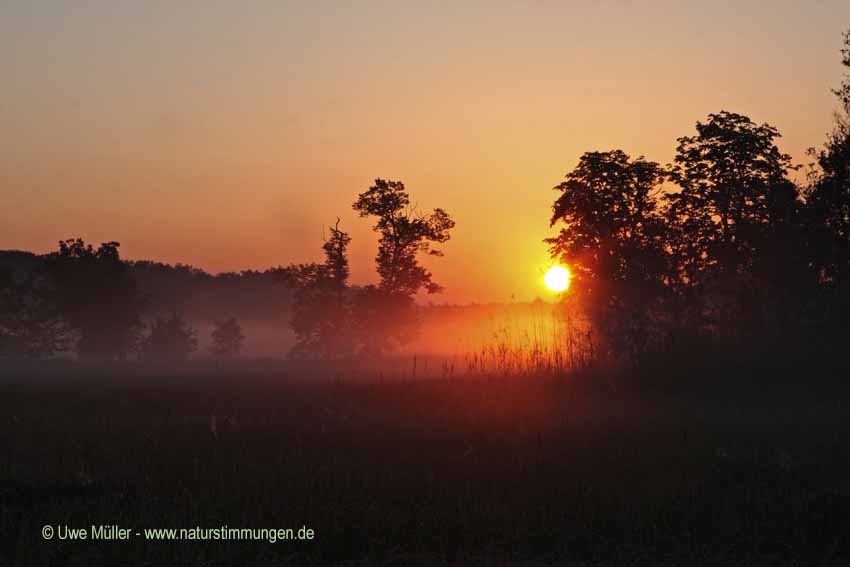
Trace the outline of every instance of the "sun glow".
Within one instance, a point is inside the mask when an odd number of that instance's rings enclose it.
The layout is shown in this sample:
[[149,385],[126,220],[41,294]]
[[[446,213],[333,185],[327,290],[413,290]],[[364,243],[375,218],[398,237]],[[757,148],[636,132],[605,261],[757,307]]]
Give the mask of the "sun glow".
[[559,293],[567,290],[570,284],[571,275],[569,271],[565,266],[555,265],[550,268],[546,273],[544,277],[544,282],[549,290]]

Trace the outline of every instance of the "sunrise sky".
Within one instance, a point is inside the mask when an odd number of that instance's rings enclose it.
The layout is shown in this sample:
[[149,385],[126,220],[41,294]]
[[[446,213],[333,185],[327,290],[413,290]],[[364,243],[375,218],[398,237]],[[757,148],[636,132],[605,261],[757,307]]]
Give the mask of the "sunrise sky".
[[549,296],[542,283],[552,190],[584,151],[617,148],[665,163],[671,160],[677,137],[692,133],[694,122],[725,108],[777,126],[784,135],[779,145],[802,163],[806,147],[822,144],[836,105],[829,89],[839,84],[841,34],[850,24],[850,3],[845,0],[774,1],[538,2],[224,2],[10,1],[0,2],[0,193],[0,249],[53,250],[59,239],[80,236],[92,242],[119,240],[124,257],[188,263],[213,271],[259,268],[320,259],[322,228],[339,217],[352,236],[352,282],[373,282],[376,241],[368,220],[357,218],[350,204],[377,177],[402,180],[422,208],[444,207],[458,221],[444,258],[428,263],[447,292],[433,300],[454,302],[523,300]]

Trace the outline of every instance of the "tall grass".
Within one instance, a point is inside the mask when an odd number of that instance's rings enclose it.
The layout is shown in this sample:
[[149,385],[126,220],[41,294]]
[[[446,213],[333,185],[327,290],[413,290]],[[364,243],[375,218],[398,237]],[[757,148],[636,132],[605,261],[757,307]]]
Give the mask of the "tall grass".
[[[404,351],[404,358],[410,362],[401,364],[401,377],[408,369],[410,378],[438,378],[486,376],[514,377],[543,376],[560,376],[592,366],[599,351],[598,337],[585,317],[570,305],[538,303],[502,307],[482,320],[471,322],[467,320],[439,320],[425,331],[426,338]],[[462,340],[451,349],[436,347],[434,337],[439,334],[450,335],[462,335]],[[398,361],[384,362],[382,371],[388,375],[399,375]]]

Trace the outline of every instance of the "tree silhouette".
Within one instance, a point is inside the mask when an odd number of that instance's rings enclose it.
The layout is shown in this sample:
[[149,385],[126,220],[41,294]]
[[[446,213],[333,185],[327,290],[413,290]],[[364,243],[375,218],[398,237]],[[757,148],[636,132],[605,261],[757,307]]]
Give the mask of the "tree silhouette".
[[679,145],[669,174],[681,190],[670,196],[671,221],[682,224],[682,232],[694,245],[684,264],[690,268],[684,276],[695,283],[713,270],[728,274],[740,273],[747,270],[758,250],[758,244],[771,221],[770,206],[773,192],[790,190],[787,174],[792,167],[790,156],[780,152],[774,142],[781,134],[769,124],[757,125],[744,115],[723,111],[716,114],[710,114],[706,123],[696,122],[697,135],[678,139]]
[[49,256],[36,278],[37,301],[50,301],[52,310],[80,335],[75,349],[80,357],[123,358],[135,347],[141,327],[140,312],[143,305],[143,300],[128,266],[119,257],[119,242],[102,243],[97,250],[80,239],[61,241],[59,252]]
[[781,135],[769,124],[758,125],[744,115],[723,111],[696,123],[697,135],[680,138],[673,164],[669,167],[670,177],[680,189],[667,197],[667,248],[673,254],[670,281],[691,301],[688,312],[695,316],[689,323],[716,332],[718,324],[734,335],[748,334],[765,324],[764,302],[759,300],[772,284],[783,285],[781,281],[766,281],[776,269],[766,261],[778,235],[788,236],[789,221],[798,204],[797,188],[787,177],[792,167],[790,156],[780,152],[774,141]]
[[169,362],[185,361],[193,351],[197,350],[198,343],[195,330],[189,327],[181,315],[174,311],[170,317],[158,317],[151,326],[149,334],[145,338],[142,345],[142,355],[145,359]]
[[664,170],[656,163],[639,158],[633,160],[621,150],[603,152],[589,152],[581,156],[578,164],[555,189],[561,193],[554,204],[550,225],[564,224],[557,236],[546,240],[552,257],[572,267],[575,276],[572,289],[617,351],[626,354],[633,364],[637,364],[658,331],[653,329],[655,315],[664,290],[665,261],[662,219],[658,212],[655,198],[664,179]]
[[56,311],[55,304],[47,288],[43,284],[39,270],[27,273],[21,278],[17,278],[11,269],[0,267],[0,356],[9,356],[31,358],[44,358],[70,350],[74,336],[73,332]]
[[211,334],[212,343],[210,347],[210,351],[213,356],[224,358],[231,358],[241,351],[245,338],[241,327],[235,318],[230,318],[225,320],[216,322],[215,326]]
[[439,293],[442,288],[432,280],[432,274],[418,263],[418,254],[425,253],[434,256],[441,256],[443,252],[431,248],[432,243],[444,243],[450,239],[450,231],[456,224],[443,209],[437,208],[429,215],[419,214],[412,205],[402,182],[376,179],[375,184],[359,196],[353,207],[363,217],[373,216],[378,218],[373,229],[380,234],[378,253],[376,260],[377,271],[380,277],[379,287],[383,292],[411,297],[423,288],[429,293]]
[[351,311],[348,286],[349,268],[347,248],[351,240],[348,234],[339,229],[339,219],[330,230],[330,236],[324,243],[325,262],[321,264],[303,264],[290,267],[289,272],[296,285],[294,312],[290,323],[296,335],[296,341],[291,354],[298,357],[319,357],[324,359],[349,356],[354,348],[351,327]]
[[807,194],[807,209],[811,219],[811,234],[815,251],[814,260],[822,281],[828,287],[838,290],[846,290],[850,285],[850,29],[845,33],[842,63],[846,70],[844,79],[839,89],[834,91],[841,104],[841,109],[836,115],[836,122],[823,149],[816,154],[819,171]]
[[366,285],[358,291],[353,304],[353,329],[361,354],[367,357],[380,357],[383,353],[391,351],[397,346],[406,344],[416,338],[420,323],[416,310],[414,298],[398,293],[389,293],[374,285]]
[[325,265],[328,275],[328,286],[331,291],[335,293],[339,302],[343,302],[348,285],[348,281],[350,273],[349,262],[347,255],[347,250],[351,240],[350,236],[339,228],[339,217],[334,226],[330,228],[330,237],[323,243],[323,250],[326,258]]
[[442,288],[434,281],[430,272],[418,263],[419,254],[442,256],[442,251],[432,248],[432,244],[447,242],[455,223],[443,209],[436,208],[429,214],[420,214],[412,204],[403,182],[376,179],[374,185],[359,195],[352,207],[363,217],[372,216],[378,218],[372,229],[380,234],[376,266],[380,280],[378,286],[366,286],[357,297],[355,308],[355,322],[364,353],[376,356],[396,343],[408,342],[416,333],[415,295],[422,289],[431,294],[440,292]]

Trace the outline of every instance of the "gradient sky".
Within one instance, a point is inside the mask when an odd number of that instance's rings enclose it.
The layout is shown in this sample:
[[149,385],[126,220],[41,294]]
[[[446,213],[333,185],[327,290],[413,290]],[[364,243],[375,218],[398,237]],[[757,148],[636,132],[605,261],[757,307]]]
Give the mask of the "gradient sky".
[[188,263],[213,271],[259,268],[320,259],[323,226],[339,218],[352,236],[353,282],[373,282],[376,241],[368,220],[357,218],[350,205],[375,177],[403,180],[421,208],[445,207],[458,222],[444,258],[427,262],[448,292],[432,299],[455,302],[547,298],[540,275],[547,264],[548,219],[556,185],[584,151],[618,148],[665,163],[671,160],[678,136],[692,134],[694,122],[722,109],[743,113],[781,129],[781,148],[803,162],[805,148],[822,144],[836,106],[829,89],[839,84],[841,34],[850,24],[850,3],[845,0],[772,1],[418,2],[19,1],[0,0],[0,249],[53,250],[59,239],[80,236],[92,242],[119,240],[124,257]]

